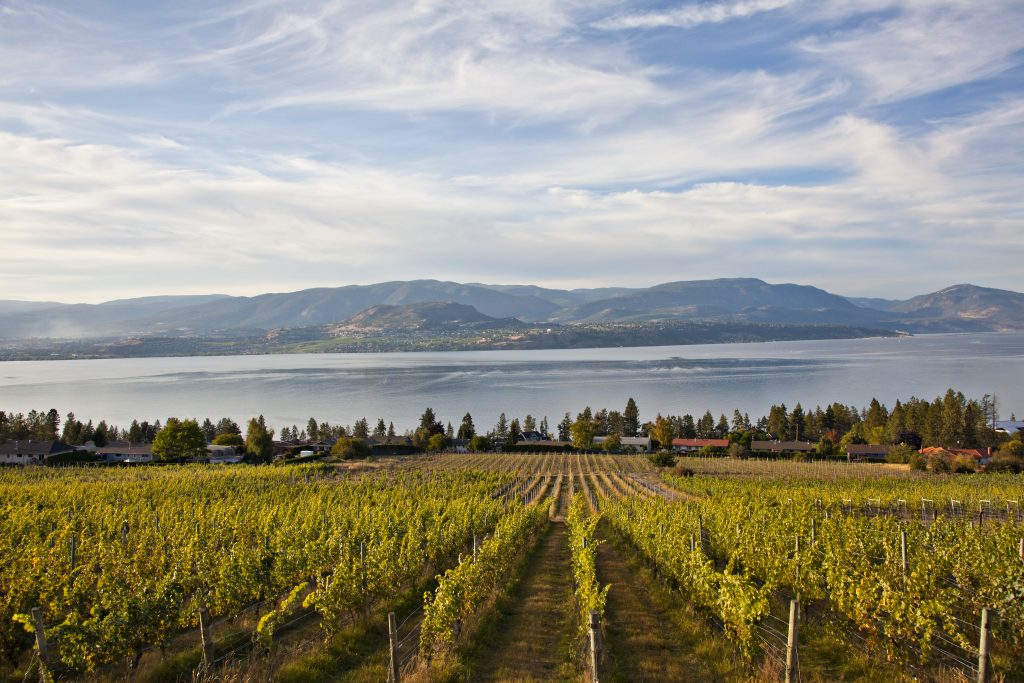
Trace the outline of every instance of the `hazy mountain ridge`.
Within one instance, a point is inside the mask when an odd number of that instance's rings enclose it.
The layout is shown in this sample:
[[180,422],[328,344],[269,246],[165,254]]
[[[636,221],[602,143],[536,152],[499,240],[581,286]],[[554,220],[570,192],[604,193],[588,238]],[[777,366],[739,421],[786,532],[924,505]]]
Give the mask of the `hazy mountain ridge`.
[[416,304],[394,305],[383,304],[371,307],[360,312],[343,322],[325,326],[330,334],[337,336],[349,331],[366,331],[385,332],[391,330],[413,331],[420,330],[464,330],[525,327],[525,323],[515,318],[497,318],[481,313],[473,306],[451,302],[429,302]]
[[[700,321],[808,325],[845,325],[916,332],[981,331],[1024,329],[1024,293],[961,284],[904,301],[849,299],[809,285],[771,284],[752,278],[728,279],[671,282],[647,288],[613,288],[561,290],[524,285],[463,284],[433,280],[400,281],[238,297],[217,295],[153,297],[119,300],[97,305],[60,303],[41,310],[18,310],[18,302],[0,302],[0,338],[87,338],[138,335],[206,335],[230,331],[266,331],[341,324],[376,306],[405,306],[413,304],[450,304],[472,307],[476,314],[498,321],[553,324],[641,323],[655,321]],[[400,323],[404,312],[388,323],[395,330],[401,324],[416,325],[415,315]],[[885,310],[865,306],[865,301],[878,302]]]

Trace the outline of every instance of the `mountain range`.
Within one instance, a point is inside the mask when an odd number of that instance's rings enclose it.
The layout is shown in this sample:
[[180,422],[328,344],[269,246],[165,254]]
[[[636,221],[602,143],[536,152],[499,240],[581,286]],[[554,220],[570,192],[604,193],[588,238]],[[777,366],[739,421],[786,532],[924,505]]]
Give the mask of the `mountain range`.
[[964,284],[905,300],[847,298],[809,285],[773,284],[751,278],[670,282],[646,288],[551,289],[527,285],[464,284],[432,280],[401,281],[266,294],[250,297],[218,295],[145,297],[112,301],[94,305],[0,300],[0,339],[75,339],[157,335],[169,337],[235,333],[261,334],[284,328],[328,326],[340,331],[351,327],[390,329],[433,329],[449,325],[487,327],[529,324],[560,325],[694,321],[784,325],[841,325],[912,332],[989,331],[1024,329],[1024,294]]

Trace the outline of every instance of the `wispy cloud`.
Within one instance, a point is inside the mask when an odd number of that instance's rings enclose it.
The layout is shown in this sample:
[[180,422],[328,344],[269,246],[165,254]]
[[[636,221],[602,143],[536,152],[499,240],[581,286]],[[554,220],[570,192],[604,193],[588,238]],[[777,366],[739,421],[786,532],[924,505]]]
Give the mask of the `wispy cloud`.
[[707,24],[719,24],[737,19],[741,19],[791,6],[800,0],[736,0],[732,2],[704,3],[691,3],[668,10],[618,15],[595,22],[595,27],[606,30],[645,29],[668,27],[687,29]]
[[[195,0],[118,12],[12,0],[0,18],[0,222],[11,259],[0,280],[7,297],[64,298],[69,290],[93,300],[140,293],[223,291],[237,293],[413,277],[584,285],[746,274],[811,282],[851,293],[912,294],[987,272],[986,283],[1024,290],[1017,265],[1023,255],[1024,94],[1021,90],[1024,8],[1012,0],[993,0],[983,6],[958,0],[757,0],[680,4],[669,9],[609,2],[287,2],[253,0],[211,6]],[[60,276],[35,277],[58,262]]]

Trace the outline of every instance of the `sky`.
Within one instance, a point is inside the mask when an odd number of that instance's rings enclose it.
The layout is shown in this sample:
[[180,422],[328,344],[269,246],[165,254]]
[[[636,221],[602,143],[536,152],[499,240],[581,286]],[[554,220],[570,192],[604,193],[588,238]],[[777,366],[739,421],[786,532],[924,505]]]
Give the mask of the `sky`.
[[645,286],[669,281],[744,276],[814,285],[845,295],[905,298],[964,282],[1024,292],[1024,4],[1017,0],[733,0],[694,2],[507,0],[169,2],[0,0],[0,237],[4,246],[0,298],[89,302],[153,294],[257,293],[421,278],[558,287]]

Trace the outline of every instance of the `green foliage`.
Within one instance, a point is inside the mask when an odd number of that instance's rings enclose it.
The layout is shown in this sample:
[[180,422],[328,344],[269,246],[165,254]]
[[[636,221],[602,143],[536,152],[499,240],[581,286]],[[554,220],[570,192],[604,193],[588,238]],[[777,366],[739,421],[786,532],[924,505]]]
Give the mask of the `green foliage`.
[[594,439],[596,432],[594,422],[590,419],[581,417],[572,423],[570,430],[571,439],[573,447],[579,450],[592,450]]
[[420,635],[420,652],[427,660],[442,652],[449,651],[455,645],[464,622],[477,613],[508,577],[509,568],[515,565],[515,560],[527,548],[540,528],[547,523],[547,504],[525,507],[517,503],[507,511],[495,528],[494,533],[480,544],[477,557],[468,556],[454,568],[439,576],[437,590],[425,594],[424,618]]
[[253,459],[269,463],[273,450],[273,438],[274,430],[267,428],[263,415],[249,421],[244,445],[247,455]]
[[367,443],[362,439],[350,437],[343,437],[336,440],[331,450],[332,455],[344,460],[361,459],[370,455],[370,449]]
[[490,439],[483,435],[475,435],[470,439],[469,449],[474,452],[484,452],[493,450],[493,445]]
[[227,432],[216,435],[212,441],[212,445],[228,446],[243,447],[245,442],[241,435],[233,432]]
[[582,495],[578,493],[573,498],[566,521],[566,527],[568,534],[575,590],[575,595],[580,635],[584,635],[589,627],[589,613],[594,610],[603,619],[609,586],[601,587],[597,579],[596,564],[596,552],[599,541],[595,539],[594,533],[601,515],[590,515]]
[[451,447],[451,439],[445,434],[434,434],[429,439],[427,445],[427,450],[431,452],[439,452]]
[[152,452],[155,459],[167,461],[199,457],[205,454],[205,437],[197,421],[193,419],[181,420],[172,417],[168,419],[166,424],[155,437],[152,446]]
[[675,465],[675,456],[671,451],[665,450],[660,450],[647,456],[649,461],[657,467],[671,467]]

